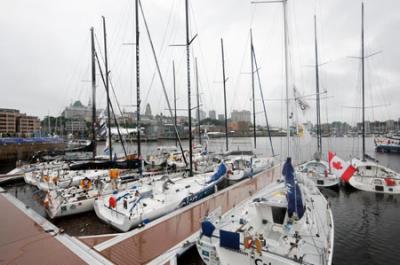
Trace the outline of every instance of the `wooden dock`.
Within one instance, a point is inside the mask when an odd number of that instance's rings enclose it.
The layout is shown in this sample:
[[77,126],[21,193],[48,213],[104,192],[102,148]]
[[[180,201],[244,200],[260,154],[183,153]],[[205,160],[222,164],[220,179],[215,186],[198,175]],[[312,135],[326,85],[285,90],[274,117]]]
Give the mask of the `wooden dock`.
[[[12,196],[4,192],[0,195],[0,211],[11,213],[0,217],[0,221],[3,221],[3,225],[0,229],[1,238],[0,243],[0,264],[61,264],[65,261],[69,264],[80,264],[84,263],[93,264],[175,264],[176,260],[175,252],[185,246],[185,242],[194,239],[200,227],[201,220],[217,208],[223,213],[229,210],[254,194],[270,183],[280,175],[280,166],[278,165],[259,174],[220,191],[195,203],[189,205],[154,221],[141,228],[124,233],[81,237],[77,238],[63,234],[53,225],[30,209],[25,209],[23,204]],[[39,255],[41,249],[43,254]],[[47,255],[43,253],[52,253]]]

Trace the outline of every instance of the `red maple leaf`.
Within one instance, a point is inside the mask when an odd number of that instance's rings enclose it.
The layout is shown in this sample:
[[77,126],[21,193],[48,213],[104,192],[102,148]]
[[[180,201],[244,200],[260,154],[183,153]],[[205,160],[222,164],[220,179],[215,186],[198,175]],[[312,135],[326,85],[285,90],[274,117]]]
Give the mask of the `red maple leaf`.
[[334,168],[338,170],[343,169],[342,165],[340,161],[336,162],[332,162],[333,169]]

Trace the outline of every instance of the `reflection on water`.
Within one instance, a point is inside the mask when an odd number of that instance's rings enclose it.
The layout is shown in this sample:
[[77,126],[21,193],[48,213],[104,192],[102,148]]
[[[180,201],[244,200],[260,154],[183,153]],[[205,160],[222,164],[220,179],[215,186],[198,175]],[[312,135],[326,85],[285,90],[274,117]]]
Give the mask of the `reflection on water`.
[[[334,265],[352,264],[400,264],[400,230],[398,226],[400,219],[400,196],[369,193],[355,190],[346,186],[336,190],[328,189],[321,190],[328,198],[332,206],[335,224]],[[100,223],[93,212],[52,221],[57,225],[64,228],[66,232],[75,235],[84,235],[102,233],[114,233],[115,231],[104,223]],[[328,149],[335,152],[344,159],[348,159],[353,155],[359,154],[361,141],[357,138],[323,138],[323,149],[325,158]],[[25,185],[8,187],[9,192],[17,197],[44,216],[46,215],[40,203],[44,195],[35,188]],[[367,151],[370,155],[374,155],[382,164],[400,172],[400,156],[374,153],[373,138],[367,138]],[[312,141],[294,140],[292,141],[302,143],[292,150],[297,161],[303,161],[311,157],[316,148],[316,142],[314,137]],[[230,143],[230,149],[234,150],[239,149],[252,149],[252,138],[231,138]],[[194,248],[188,254],[179,258],[179,264],[202,264]],[[270,149],[268,141],[264,138],[257,138],[256,153],[270,155]],[[211,139],[208,145],[210,151],[219,152],[224,151],[225,139]],[[150,153],[157,145],[173,145],[174,141],[168,141],[161,143],[154,143],[142,144],[143,154]],[[273,138],[274,150],[285,150],[285,138]],[[98,144],[98,154],[102,152],[105,144]],[[113,147],[118,152],[122,151],[121,145],[117,144]],[[136,149],[136,145],[129,145],[128,149],[132,152]],[[187,147],[188,141],[184,141],[184,148]]]

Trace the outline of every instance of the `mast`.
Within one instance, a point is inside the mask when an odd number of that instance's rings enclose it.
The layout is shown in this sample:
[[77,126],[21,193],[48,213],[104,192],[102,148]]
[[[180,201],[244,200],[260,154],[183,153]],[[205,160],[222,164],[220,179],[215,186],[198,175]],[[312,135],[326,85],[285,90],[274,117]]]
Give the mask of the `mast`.
[[250,29],[250,48],[251,66],[251,76],[252,94],[253,112],[253,128],[254,144],[254,148],[256,148],[256,122],[255,103],[255,95],[254,76],[254,67],[253,48],[253,42],[252,29]]
[[[171,117],[173,117],[173,114],[170,102],[168,96],[165,84],[163,79],[158,61],[153,42],[151,37],[150,32],[142,6],[140,0],[139,1],[139,5],[147,35],[149,40],[152,53],[156,66],[157,72],[159,76],[164,95],[168,108]],[[176,137],[178,141],[179,147],[181,151],[184,161],[186,165],[188,164],[186,158],[179,135],[178,131],[176,127],[174,127]]]
[[[175,70],[175,64],[173,60],[173,81],[174,97],[174,123],[175,129],[177,126],[177,117],[176,100],[176,87]],[[176,134],[175,136],[175,144],[177,147],[178,143],[178,139]]]
[[[136,112],[137,124],[136,122],[137,128],[137,154],[139,159],[141,160],[141,135],[140,114],[140,107],[141,103],[140,94],[140,71],[139,50],[140,35],[139,30],[139,5],[138,1],[140,0],[135,0],[135,28],[136,42],[135,40],[136,46],[136,87],[137,93],[136,102],[137,108]],[[139,173],[141,174],[142,172],[142,162],[139,168]]]
[[223,80],[224,98],[224,104],[225,122],[225,133],[226,147],[226,151],[228,151],[228,135],[227,116],[227,112],[226,93],[226,81],[225,72],[225,68],[224,51],[223,40],[221,37],[221,44],[222,62],[222,68]]
[[315,44],[315,64],[316,84],[316,101],[317,121],[317,150],[319,154],[322,154],[322,139],[320,111],[320,99],[319,78],[319,68],[318,53],[317,36],[316,17],[314,14],[314,24]]
[[190,71],[190,42],[191,44],[189,33],[189,15],[188,4],[188,0],[185,0],[185,10],[186,32],[186,40],[187,70],[187,76],[188,98],[188,112],[189,134],[189,175],[193,177],[193,170],[192,151],[193,153],[192,146],[192,134],[191,113],[191,102]]
[[269,125],[268,119],[265,102],[261,85],[261,81],[258,69],[257,59],[256,58],[254,46],[252,46],[252,56],[254,61],[254,65],[257,70],[256,69],[258,83],[259,85],[260,94],[262,102],[264,113],[264,117],[265,117],[268,134],[268,136],[271,148],[272,156],[275,156],[275,154],[272,141],[271,133]]
[[93,154],[93,159],[95,159],[96,153],[96,123],[96,61],[95,54],[96,56],[94,37],[94,28],[92,27],[90,28],[91,36],[91,73],[92,93],[92,134]]
[[109,156],[109,160],[112,160],[112,150],[111,131],[111,120],[110,105],[109,86],[109,72],[108,67],[107,48],[107,43],[106,28],[105,17],[103,16],[102,18],[103,22],[104,42],[105,63],[105,80],[107,99],[107,110],[108,120],[107,118],[108,126],[108,137],[110,152]]
[[198,132],[199,142],[201,145],[201,133],[200,128],[201,130],[200,117],[200,108],[199,91],[199,85],[198,74],[198,70],[197,57],[195,58],[196,76],[196,86],[197,106],[197,110]]
[[362,73],[362,160],[364,161],[366,160],[365,147],[365,72],[364,67],[365,67],[364,63],[365,58],[364,43],[364,3],[362,3],[362,13],[361,34],[361,40],[362,48],[361,46]]
[[288,78],[289,80],[288,65],[289,56],[288,53],[288,34],[287,13],[287,0],[283,0],[283,6],[284,26],[284,37],[285,57],[285,78],[286,98],[286,105],[287,125],[287,157],[290,157],[290,124],[289,119],[290,115],[289,110],[289,83]]

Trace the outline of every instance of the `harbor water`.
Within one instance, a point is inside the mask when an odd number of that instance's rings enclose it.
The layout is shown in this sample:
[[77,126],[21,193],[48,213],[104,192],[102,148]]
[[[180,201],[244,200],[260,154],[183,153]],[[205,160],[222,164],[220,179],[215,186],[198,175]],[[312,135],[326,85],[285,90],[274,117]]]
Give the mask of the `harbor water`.
[[[335,240],[333,265],[355,264],[377,264],[381,265],[400,264],[400,230],[397,226],[400,220],[400,196],[369,193],[356,190],[350,187],[342,186],[338,189],[323,189],[322,192],[328,197],[333,211],[335,226]],[[75,236],[109,233],[117,232],[98,220],[93,212],[59,219],[51,221],[68,233]],[[326,159],[328,149],[334,151],[337,155],[346,160],[354,155],[358,155],[361,147],[361,138],[323,138],[323,152]],[[45,213],[40,203],[44,196],[35,188],[22,184],[5,187],[9,192],[44,216]],[[296,143],[290,146],[297,146],[290,151],[295,161],[301,162],[311,158],[316,148],[316,142],[314,138],[308,140],[300,139],[293,139]],[[379,160],[381,164],[389,167],[400,173],[400,156],[391,154],[378,154],[374,152],[373,138],[366,138],[367,153]],[[231,150],[244,150],[253,149],[254,144],[252,138],[230,138],[229,145]],[[202,264],[201,260],[194,249],[179,259],[179,264]],[[255,149],[257,154],[272,155],[269,140],[262,138],[257,138],[257,148]],[[286,156],[286,139],[276,137],[272,139],[276,155]],[[219,152],[224,151],[225,145],[225,138],[210,139],[208,146],[208,151]],[[174,141],[143,143],[143,153],[148,154],[159,145],[175,145]],[[102,153],[105,144],[98,144],[98,154]],[[117,152],[122,152],[121,146],[117,143],[113,149]],[[130,144],[127,149],[132,152],[136,150],[135,144]],[[183,147],[187,148],[188,143],[183,141]]]

